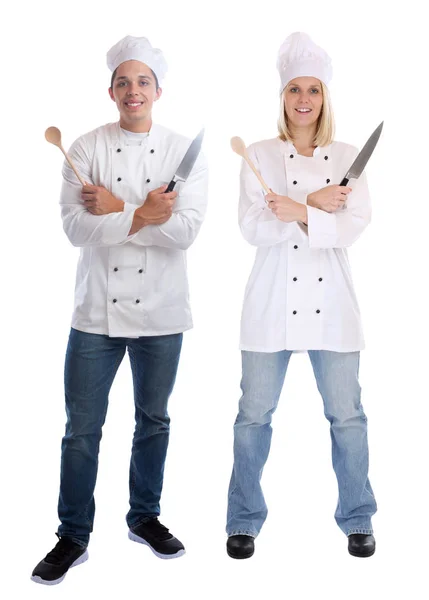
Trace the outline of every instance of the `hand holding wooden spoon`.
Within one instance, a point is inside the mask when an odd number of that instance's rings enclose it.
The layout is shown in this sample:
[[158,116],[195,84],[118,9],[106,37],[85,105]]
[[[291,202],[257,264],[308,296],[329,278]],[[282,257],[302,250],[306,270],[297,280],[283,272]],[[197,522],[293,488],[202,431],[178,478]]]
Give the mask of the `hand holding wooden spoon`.
[[61,142],[61,133],[59,129],[55,127],[49,127],[45,132],[45,137],[48,142],[58,146],[64,155],[70,166],[83,186],[87,184],[86,183],[79,174],[76,169],[73,163],[67,153],[64,149]]

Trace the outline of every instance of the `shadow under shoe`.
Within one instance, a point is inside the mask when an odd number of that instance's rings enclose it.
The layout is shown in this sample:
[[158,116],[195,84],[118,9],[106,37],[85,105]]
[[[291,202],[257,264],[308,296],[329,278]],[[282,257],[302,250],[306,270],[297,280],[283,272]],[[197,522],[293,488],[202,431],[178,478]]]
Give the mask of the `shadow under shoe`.
[[185,549],[182,543],[170,533],[168,529],[159,522],[158,518],[154,517],[134,527],[130,528],[128,536],[131,540],[148,546],[156,556],[162,559],[170,559],[179,557],[185,554]]
[[254,553],[254,538],[250,536],[246,535],[233,535],[228,538],[227,543],[227,551],[228,555],[232,558],[239,559],[243,559],[250,558]]
[[88,558],[88,553],[87,548],[80,545],[74,542],[68,537],[61,537],[56,545],[46,556],[42,561],[40,561],[33,571],[31,578],[34,582],[49,585],[54,585],[60,583],[64,578],[69,568],[76,566],[85,562]]

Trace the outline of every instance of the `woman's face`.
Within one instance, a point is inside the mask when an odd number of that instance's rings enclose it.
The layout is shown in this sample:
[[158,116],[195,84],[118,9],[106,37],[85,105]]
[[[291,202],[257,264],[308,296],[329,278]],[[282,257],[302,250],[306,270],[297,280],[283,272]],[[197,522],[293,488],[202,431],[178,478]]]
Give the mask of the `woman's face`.
[[323,101],[323,94],[320,80],[312,77],[305,76],[293,79],[287,85],[283,92],[284,104],[289,125],[296,128],[301,128],[314,127],[321,112]]

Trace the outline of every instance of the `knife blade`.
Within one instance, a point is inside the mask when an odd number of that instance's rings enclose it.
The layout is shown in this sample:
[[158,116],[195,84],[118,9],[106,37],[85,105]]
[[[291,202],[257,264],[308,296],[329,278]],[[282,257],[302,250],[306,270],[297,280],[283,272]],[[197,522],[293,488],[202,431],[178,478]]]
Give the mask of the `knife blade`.
[[196,138],[192,141],[173,178],[170,182],[165,193],[171,192],[174,188],[177,181],[186,181],[195,163],[200,151],[204,135],[204,127],[199,133]]
[[353,178],[356,179],[360,176],[364,169],[376,146],[380,137],[384,122],[383,120],[371,135],[353,163],[345,176],[339,185],[342,186],[346,186],[349,180]]

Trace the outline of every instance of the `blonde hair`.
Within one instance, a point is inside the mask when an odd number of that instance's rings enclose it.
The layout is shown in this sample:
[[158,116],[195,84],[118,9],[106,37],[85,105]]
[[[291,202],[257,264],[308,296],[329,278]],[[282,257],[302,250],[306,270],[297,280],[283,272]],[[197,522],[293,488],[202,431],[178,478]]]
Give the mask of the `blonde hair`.
[[[315,146],[323,147],[333,143],[335,128],[332,105],[328,88],[322,81],[321,84],[323,99],[322,109],[317,122],[316,133],[313,142]],[[284,89],[280,98],[280,107],[279,118],[277,123],[280,140],[293,142],[293,138],[288,125],[288,119],[284,103]]]

